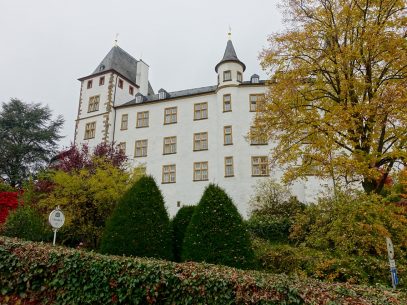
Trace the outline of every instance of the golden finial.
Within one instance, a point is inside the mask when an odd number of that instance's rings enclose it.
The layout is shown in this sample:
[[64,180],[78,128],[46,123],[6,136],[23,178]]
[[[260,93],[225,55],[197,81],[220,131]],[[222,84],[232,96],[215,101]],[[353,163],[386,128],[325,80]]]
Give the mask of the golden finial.
[[115,37],[114,46],[117,46],[118,44],[118,39],[119,33],[116,33]]

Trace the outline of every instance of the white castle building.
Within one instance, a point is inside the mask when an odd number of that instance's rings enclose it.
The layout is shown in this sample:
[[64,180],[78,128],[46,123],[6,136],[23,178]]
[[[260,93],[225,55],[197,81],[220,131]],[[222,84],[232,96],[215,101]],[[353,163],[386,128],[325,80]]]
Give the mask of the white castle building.
[[[260,80],[258,75],[245,76],[245,64],[238,59],[232,42],[229,38],[222,60],[216,64],[217,84],[205,87],[169,92],[163,89],[154,92],[149,81],[149,66],[141,60],[137,60],[118,46],[114,46],[97,67],[90,75],[79,79],[81,83],[80,97],[75,132],[75,143],[87,143],[92,147],[103,141],[117,143],[129,158],[133,166],[140,164],[146,167],[146,172],[154,177],[163,193],[167,208],[172,217],[182,205],[192,205],[198,202],[206,185],[212,182],[222,186],[231,197],[243,216],[247,218],[249,209],[249,200],[259,179],[270,176],[280,179],[281,171],[269,169],[269,159],[273,144],[260,140],[250,142],[247,137],[256,111],[257,104],[268,90],[264,80]],[[312,178],[308,182],[297,182],[292,185],[293,192],[301,202],[313,201],[320,182]]]

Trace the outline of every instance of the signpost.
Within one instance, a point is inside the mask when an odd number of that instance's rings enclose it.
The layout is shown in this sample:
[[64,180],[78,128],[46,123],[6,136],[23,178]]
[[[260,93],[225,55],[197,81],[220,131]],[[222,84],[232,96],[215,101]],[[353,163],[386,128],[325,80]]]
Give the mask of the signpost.
[[393,289],[395,289],[398,283],[397,271],[394,256],[394,248],[391,239],[388,237],[386,237],[386,241],[388,254],[389,260],[390,269],[392,281],[392,285]]
[[59,228],[60,229],[62,227],[65,221],[65,217],[61,210],[60,209],[59,205],[57,208],[52,211],[49,215],[49,222],[53,229],[54,233],[53,241],[53,245],[55,246],[56,238],[56,234]]

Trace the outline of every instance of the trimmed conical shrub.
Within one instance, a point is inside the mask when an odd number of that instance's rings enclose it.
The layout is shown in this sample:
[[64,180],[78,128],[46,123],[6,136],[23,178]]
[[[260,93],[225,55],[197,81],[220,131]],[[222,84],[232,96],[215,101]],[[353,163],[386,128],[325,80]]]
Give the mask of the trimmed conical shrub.
[[241,216],[230,198],[224,190],[215,185],[210,184],[206,189],[199,203],[196,208],[185,234],[182,252],[182,259],[187,261],[190,260],[199,262],[203,261],[209,263],[220,264],[240,268],[250,268],[254,260],[254,256],[249,237]]
[[181,260],[181,253],[185,232],[195,210],[195,206],[183,206],[177,213],[172,221],[173,243],[174,256],[174,260],[178,262]]
[[143,176],[126,192],[117,205],[106,225],[101,242],[100,252],[109,254],[161,258],[162,259],[172,259],[172,237],[169,217],[164,205],[163,197],[152,176]]

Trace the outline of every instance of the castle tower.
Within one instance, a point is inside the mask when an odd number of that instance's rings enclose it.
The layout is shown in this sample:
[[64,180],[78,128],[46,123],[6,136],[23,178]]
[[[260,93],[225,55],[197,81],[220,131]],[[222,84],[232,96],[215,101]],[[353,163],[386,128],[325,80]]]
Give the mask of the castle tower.
[[229,37],[223,57],[221,61],[215,66],[215,70],[218,75],[218,88],[226,86],[238,86],[243,80],[243,73],[246,68],[245,64],[238,59],[237,55],[230,37],[230,32]]
[[79,104],[75,130],[75,143],[80,142],[84,142],[92,147],[102,142],[110,142],[114,141],[114,133],[116,128],[121,128],[116,126],[115,110],[114,107],[127,102],[133,99],[137,93],[147,96],[154,94],[148,80],[148,76],[149,66],[141,60],[137,60],[118,46],[116,44],[103,59],[96,68],[90,75],[80,78],[81,86]]

